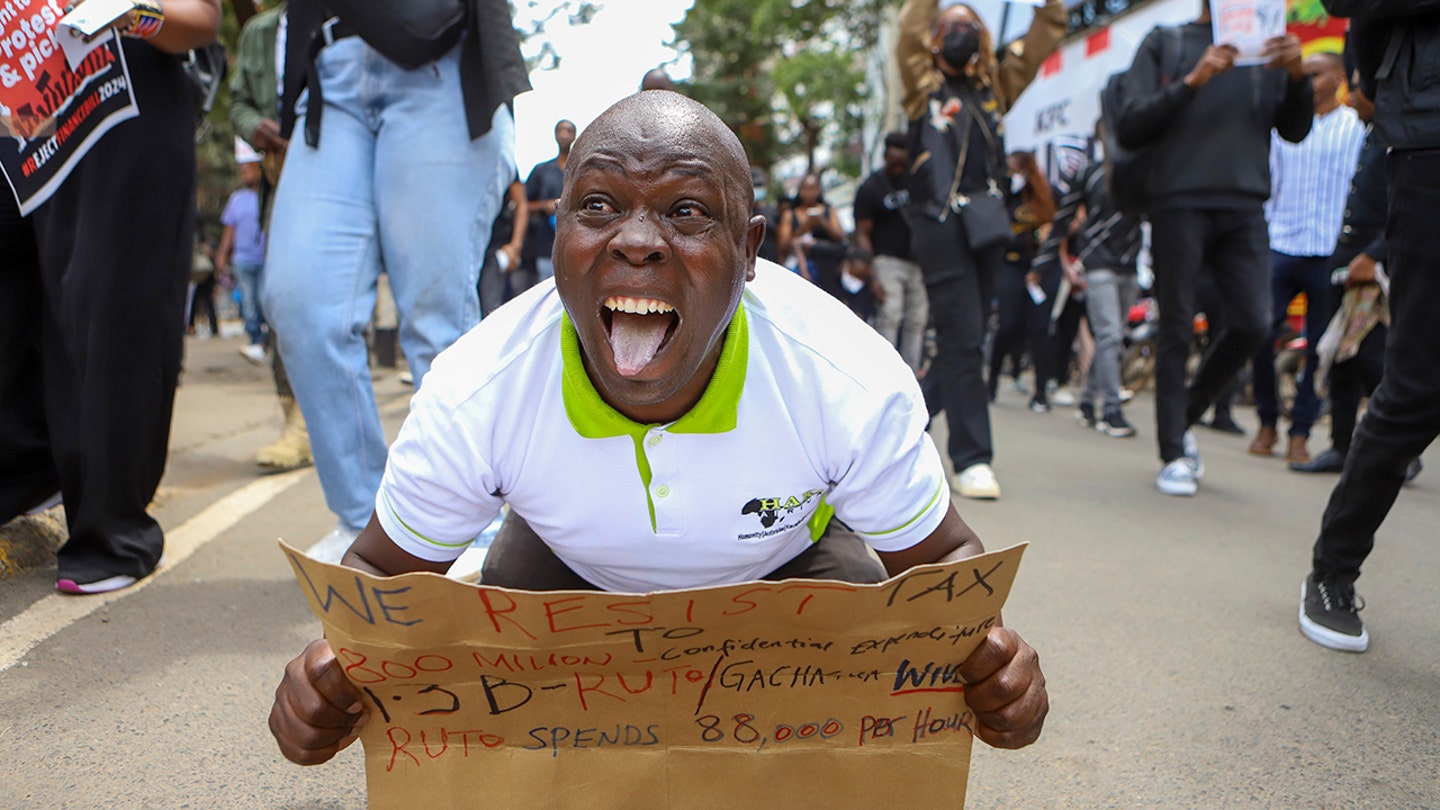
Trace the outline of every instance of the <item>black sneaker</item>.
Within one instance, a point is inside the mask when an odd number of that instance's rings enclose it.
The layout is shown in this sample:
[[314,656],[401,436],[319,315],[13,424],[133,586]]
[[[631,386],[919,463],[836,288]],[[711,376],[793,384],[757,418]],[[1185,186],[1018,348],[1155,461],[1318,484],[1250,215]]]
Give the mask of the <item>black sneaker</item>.
[[1094,404],[1090,402],[1083,402],[1078,405],[1076,417],[1079,424],[1088,429],[1094,429],[1096,425],[1096,417]]
[[1219,432],[1237,435],[1245,435],[1244,429],[1236,423],[1228,412],[1217,412],[1213,416],[1210,422],[1204,424],[1210,428]]
[[1364,600],[1356,595],[1353,585],[1332,579],[1317,580],[1312,572],[1302,584],[1302,598],[1298,618],[1302,633],[1313,642],[1330,649],[1353,652],[1364,652],[1368,646],[1368,635],[1357,613],[1364,608]]
[[1134,428],[1124,417],[1122,412],[1118,409],[1106,411],[1104,415],[1096,425],[1096,429],[1108,436],[1120,438],[1134,436],[1136,432]]
[[1030,400],[1029,407],[1033,412],[1042,414],[1049,413],[1052,409],[1046,397],[1042,395],[1036,395]]

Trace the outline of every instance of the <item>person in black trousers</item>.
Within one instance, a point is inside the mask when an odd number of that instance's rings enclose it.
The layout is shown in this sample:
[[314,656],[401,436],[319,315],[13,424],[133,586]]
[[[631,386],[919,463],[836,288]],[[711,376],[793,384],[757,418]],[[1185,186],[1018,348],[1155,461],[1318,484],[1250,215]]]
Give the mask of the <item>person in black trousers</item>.
[[1362,652],[1368,648],[1368,634],[1357,612],[1364,605],[1354,590],[1363,563],[1373,548],[1375,537],[1404,483],[1407,468],[1440,434],[1440,334],[1440,273],[1434,253],[1434,212],[1440,204],[1440,22],[1433,0],[1324,0],[1330,14],[1351,17],[1351,34],[1365,95],[1375,100],[1374,128],[1392,147],[1386,158],[1388,184],[1387,255],[1390,279],[1391,328],[1386,342],[1384,374],[1350,446],[1341,477],[1329,501],[1313,551],[1312,568],[1303,583],[1299,617],[1300,631],[1316,644],[1337,650]]
[[[944,410],[949,434],[947,449],[955,474],[951,488],[964,498],[997,499],[1002,490],[991,464],[993,452],[984,369],[983,343],[990,304],[1004,251],[1002,240],[973,242],[963,222],[968,215],[988,209],[1006,175],[1002,118],[1066,33],[1065,4],[1059,0],[1049,0],[1035,11],[1027,33],[997,54],[989,30],[966,4],[939,6],[938,0],[908,0],[899,14],[896,54],[900,68],[911,158],[908,181],[912,258],[920,264],[936,334],[936,353],[924,382],[927,402],[932,414]],[[995,221],[973,216],[977,223],[992,225]],[[992,197],[971,208],[971,200]]]
[[[1152,150],[1148,193],[1153,259],[1160,316],[1156,377],[1157,436],[1162,467],[1155,484],[1161,493],[1174,496],[1195,496],[1204,469],[1191,429],[1269,333],[1271,313],[1269,237],[1263,206],[1271,191],[1269,160],[1272,128],[1287,141],[1298,144],[1311,130],[1314,108],[1312,84],[1303,69],[1299,39],[1292,34],[1273,38],[1265,44],[1265,65],[1236,66],[1238,51],[1233,45],[1214,42],[1208,1],[1199,19],[1175,29],[1156,28],[1143,41],[1126,79],[1126,97],[1116,131],[1121,145],[1134,149],[1149,145]],[[1205,266],[1213,268],[1228,327],[1187,387],[1186,364],[1192,344],[1197,284]],[[1162,65],[1177,64],[1175,75],[1163,75]]]
[[209,337],[219,337],[218,313],[215,299],[217,284],[217,279],[213,261],[215,253],[215,245],[198,233],[195,251],[204,256],[209,266],[208,272],[198,273],[193,272],[193,262],[191,279],[193,284],[188,305],[187,333],[191,335],[197,334],[195,325],[197,318],[203,317],[208,321]]
[[117,125],[102,136],[54,194],[27,217],[20,218],[15,200],[0,190],[0,380],[0,524],[39,505],[58,490],[62,496],[70,538],[59,551],[57,589],[69,594],[98,593],[128,587],[153,572],[162,557],[163,531],[146,510],[164,471],[174,392],[180,367],[184,309],[194,235],[195,168],[193,87],[176,55],[215,40],[221,11],[217,0],[164,0],[164,22],[147,42],[125,36],[121,41],[140,114]]
[[[1333,293],[1333,301],[1340,301],[1346,287],[1375,281],[1377,266],[1385,261],[1385,237],[1386,199],[1385,156],[1390,148],[1382,133],[1373,128],[1367,137],[1349,192],[1341,232],[1328,266],[1336,269],[1345,268],[1346,277],[1341,287]],[[1377,324],[1360,343],[1356,356],[1333,366],[1328,381],[1331,410],[1331,447],[1305,462],[1290,463],[1292,471],[1311,473],[1338,473],[1342,471],[1357,422],[1357,412],[1363,398],[1373,392],[1383,375],[1385,336],[1388,330],[1383,324]],[[1373,119],[1373,107],[1357,85],[1352,90],[1352,100],[1362,119],[1369,122]]]
[[[1056,212],[1058,196],[1036,161],[1033,152],[1015,152],[1007,157],[1008,168],[1012,175],[1023,179],[1021,188],[1007,197],[1012,235],[1004,247],[1003,261],[995,280],[995,295],[997,303],[997,324],[992,340],[987,387],[990,402],[995,402],[1005,360],[1026,344],[1034,370],[1034,389],[1029,405],[1032,411],[1045,414],[1051,410],[1046,391],[1046,383],[1057,375],[1054,366],[1057,357],[1051,332],[1054,301],[1060,287],[1061,275],[1058,263],[1031,268],[1040,245],[1049,235],[1049,229]],[[1031,290],[1040,290],[1039,301]]]

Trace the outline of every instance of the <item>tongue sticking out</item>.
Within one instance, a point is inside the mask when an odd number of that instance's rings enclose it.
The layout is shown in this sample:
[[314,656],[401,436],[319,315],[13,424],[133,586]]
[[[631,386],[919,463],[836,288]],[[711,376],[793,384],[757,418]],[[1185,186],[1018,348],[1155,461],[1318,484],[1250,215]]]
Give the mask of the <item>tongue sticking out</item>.
[[610,334],[610,343],[619,374],[627,377],[634,376],[644,369],[653,358],[664,339],[674,315],[649,314],[645,315],[617,311],[613,313]]

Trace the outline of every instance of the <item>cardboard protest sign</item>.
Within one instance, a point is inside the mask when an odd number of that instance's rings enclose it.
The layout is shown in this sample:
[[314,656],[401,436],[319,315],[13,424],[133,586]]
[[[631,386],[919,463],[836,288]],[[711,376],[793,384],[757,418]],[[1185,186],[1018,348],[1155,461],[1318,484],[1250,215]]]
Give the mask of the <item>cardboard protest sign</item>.
[[1265,42],[1273,37],[1282,36],[1286,33],[1286,9],[1285,0],[1211,0],[1213,39],[1216,44],[1231,44],[1239,50],[1235,65],[1239,66],[1262,64],[1265,60],[1262,54]]
[[73,71],[59,43],[60,19],[65,15],[62,0],[0,0],[0,167],[23,214],[28,214],[50,197],[97,140],[114,125],[139,114],[132,93],[129,74],[118,39],[114,37],[87,53]]
[[362,690],[370,720],[362,732],[370,803],[373,808],[548,807],[702,808],[897,805],[964,806],[974,720],[965,703],[959,666],[995,623],[1017,572],[1024,545],[954,563],[918,567],[878,585],[857,585],[825,580],[790,580],[638,595],[595,592],[525,592],[467,584],[424,572],[383,579],[314,561],[282,543],[304,593],[348,677]]

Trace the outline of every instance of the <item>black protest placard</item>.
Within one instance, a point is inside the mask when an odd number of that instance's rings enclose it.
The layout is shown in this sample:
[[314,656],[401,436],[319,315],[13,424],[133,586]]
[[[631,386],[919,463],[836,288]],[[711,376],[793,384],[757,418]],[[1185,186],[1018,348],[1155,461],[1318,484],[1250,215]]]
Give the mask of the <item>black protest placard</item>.
[[130,85],[130,77],[118,39],[114,38],[93,50],[72,70],[57,40],[62,30],[58,24],[65,11],[58,0],[0,0],[0,167],[24,215],[30,213],[53,194],[96,141],[115,125],[139,114]]

